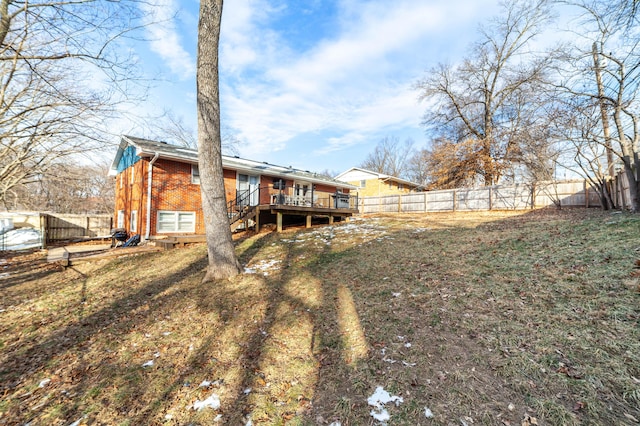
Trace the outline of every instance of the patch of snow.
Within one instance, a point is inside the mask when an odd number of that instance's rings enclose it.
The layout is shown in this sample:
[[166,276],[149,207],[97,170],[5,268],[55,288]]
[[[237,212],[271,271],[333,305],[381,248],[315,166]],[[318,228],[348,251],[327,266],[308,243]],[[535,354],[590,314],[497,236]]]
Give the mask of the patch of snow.
[[342,426],[340,421],[335,421],[333,422],[328,426]]
[[384,425],[389,419],[390,421],[390,415],[386,409],[384,408],[376,408],[370,412],[370,415],[375,419],[383,423]]
[[204,380],[202,380],[204,381],[200,383],[199,387],[203,387],[206,388],[210,387],[212,383],[210,381]]
[[49,384],[51,380],[50,378],[47,378],[40,381],[38,388],[42,388]]
[[413,345],[412,344],[408,342],[404,344],[405,348],[409,348]]
[[396,404],[396,406],[403,402],[403,398],[399,396],[393,396],[388,393],[382,386],[378,386],[375,391],[367,400],[368,404],[373,406],[377,406],[386,404],[392,402]]
[[251,267],[248,266],[243,269],[246,274],[255,274],[261,272],[264,276],[268,276],[269,271],[279,269],[278,264],[282,262],[279,260],[274,259],[270,260],[261,260]]
[[154,365],[154,361],[152,360],[150,360],[148,361],[143,364],[142,365],[143,369],[145,367],[150,367]]
[[4,248],[6,250],[23,250],[33,248],[40,248],[42,244],[41,234],[38,230],[31,228],[21,228],[19,229],[15,229],[5,232],[2,236]]
[[223,414],[218,414],[214,419],[213,421],[215,422],[219,422],[221,421],[223,416],[221,415]]
[[384,424],[390,419],[390,416],[384,405],[391,402],[398,406],[403,402],[403,398],[399,396],[391,395],[379,385],[373,394],[367,399],[368,405],[375,407],[370,413],[373,418]]
[[401,296],[401,292],[396,292],[398,293],[393,292],[395,293],[392,293],[393,297],[397,298]]
[[427,407],[425,407],[425,417],[428,418],[433,418],[434,416],[432,411]]
[[159,352],[155,352],[153,356],[155,357],[153,358],[158,358],[160,357],[160,353]]
[[171,332],[167,331],[162,333],[163,336],[167,336],[171,335]]
[[244,389],[243,393],[246,395],[250,394],[252,390],[251,388],[247,388],[245,389]]
[[194,410],[200,411],[205,408],[211,408],[215,410],[220,409],[220,399],[217,394],[213,393],[213,394],[203,401],[197,400],[194,402],[193,407]]

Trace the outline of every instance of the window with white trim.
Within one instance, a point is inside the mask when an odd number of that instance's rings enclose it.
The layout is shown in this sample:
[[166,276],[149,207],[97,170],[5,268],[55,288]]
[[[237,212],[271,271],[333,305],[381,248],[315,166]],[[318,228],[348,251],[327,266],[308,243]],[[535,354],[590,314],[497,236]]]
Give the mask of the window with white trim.
[[191,167],[191,183],[194,184],[200,184],[200,180],[199,167],[197,164],[192,164]]
[[404,184],[400,183],[398,183],[398,189],[400,190],[404,190]]
[[117,220],[116,227],[123,228],[125,224],[124,225],[125,217],[125,211],[123,210],[118,210],[117,215]]
[[130,179],[130,184],[134,184],[135,180],[135,170],[134,166],[132,166],[130,167],[131,171]]
[[195,212],[169,211],[158,211],[157,228],[157,232],[165,233],[174,232],[195,232],[195,222],[196,216]]
[[130,232],[135,233],[137,233],[138,211],[137,213],[137,210],[133,210],[132,212],[131,210],[130,227]]
[[365,188],[366,186],[366,180],[360,180],[360,183],[359,188]]

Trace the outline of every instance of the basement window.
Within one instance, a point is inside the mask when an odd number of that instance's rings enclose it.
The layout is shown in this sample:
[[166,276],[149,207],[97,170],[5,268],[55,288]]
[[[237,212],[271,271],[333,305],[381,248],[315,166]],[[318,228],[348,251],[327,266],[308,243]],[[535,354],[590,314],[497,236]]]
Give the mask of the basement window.
[[195,212],[165,211],[158,211],[157,231],[160,233],[181,232],[186,233],[191,233],[195,232]]

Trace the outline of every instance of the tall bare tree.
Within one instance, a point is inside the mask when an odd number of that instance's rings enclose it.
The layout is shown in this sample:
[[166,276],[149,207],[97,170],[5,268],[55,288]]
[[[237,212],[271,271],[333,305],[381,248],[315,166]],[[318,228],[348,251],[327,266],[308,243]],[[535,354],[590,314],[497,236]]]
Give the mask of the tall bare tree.
[[15,196],[8,197],[7,202],[12,210],[22,209],[40,211],[49,211],[59,213],[71,213],[84,214],[88,213],[103,214],[112,214],[115,200],[115,186],[112,177],[108,177],[109,164],[105,162],[95,165],[82,164],[75,160],[51,166],[49,173],[40,175],[39,180],[26,184],[20,184],[11,191]]
[[[557,69],[561,78],[556,87],[566,105],[578,104],[582,111],[598,111],[597,116],[588,120],[590,131],[585,133],[584,127],[578,126],[572,141],[579,154],[604,152],[606,157],[606,178],[600,175],[603,161],[595,157],[584,164],[591,166],[583,168],[588,177],[600,182],[603,201],[611,200],[607,193],[607,180],[614,172],[614,167],[619,168],[630,186],[630,197],[628,201],[631,211],[640,212],[640,27],[637,20],[637,2],[615,0],[607,1],[581,0],[571,3],[583,12],[580,30],[576,35],[574,44],[564,56]],[[595,144],[599,144],[601,149],[596,149]]]
[[[191,148],[197,149],[197,140],[196,131],[186,124],[181,116],[177,116],[172,111],[167,110],[160,116],[156,116],[149,119],[145,120],[145,125],[148,129],[149,139],[156,140],[171,141],[179,145]],[[239,155],[239,149],[240,141],[232,129],[228,126],[221,124],[221,144],[223,154],[230,155]]]
[[208,251],[208,269],[203,281],[207,282],[219,279],[231,278],[241,272],[241,266],[235,254],[228,217],[223,175],[219,95],[218,62],[218,50],[223,0],[201,0],[198,31],[197,72],[198,153],[201,184],[202,202]]
[[397,136],[386,136],[380,140],[373,151],[365,159],[360,165],[360,167],[379,173],[385,174],[402,178],[406,178],[409,172],[409,159],[414,155],[413,140],[408,138],[402,144]]
[[466,141],[455,143],[443,138],[432,140],[430,147],[419,151],[411,160],[413,175],[413,180],[426,186],[427,190],[442,189],[447,189],[474,186],[480,164],[476,155],[477,147],[477,141],[470,139]]
[[128,84],[131,80],[132,62],[130,58],[121,56],[119,40],[135,28],[141,13],[135,0],[110,1],[106,0],[1,0],[0,5],[0,203],[18,185],[36,181],[52,167],[71,155],[101,148],[111,136],[103,124],[111,116],[118,101],[131,94]]
[[458,66],[441,64],[431,69],[427,76],[416,84],[423,100],[433,101],[435,106],[426,111],[423,122],[435,138],[443,138],[452,142],[469,144],[473,140],[476,146],[472,152],[477,159],[472,163],[480,165],[477,172],[484,185],[493,185],[499,182],[515,157],[518,149],[519,135],[523,123],[529,120],[528,116],[535,113],[527,99],[528,95],[535,92],[545,78],[544,72],[548,61],[548,56],[534,56],[530,49],[530,43],[550,21],[550,10],[546,0],[520,0],[504,4],[504,15],[495,19],[490,25],[481,29],[481,40],[472,46],[472,54]]

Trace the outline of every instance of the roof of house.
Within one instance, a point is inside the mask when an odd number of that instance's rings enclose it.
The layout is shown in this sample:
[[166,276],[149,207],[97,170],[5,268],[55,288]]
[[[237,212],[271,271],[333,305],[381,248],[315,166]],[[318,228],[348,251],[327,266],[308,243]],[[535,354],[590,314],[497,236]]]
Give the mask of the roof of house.
[[343,179],[345,175],[355,171],[364,173],[372,175],[379,179],[383,181],[391,181],[400,183],[418,188],[424,187],[424,185],[393,176],[365,169],[357,167],[353,167],[340,174],[334,179],[339,180]]
[[[246,172],[250,174],[264,174],[285,179],[298,179],[313,183],[326,184],[342,188],[357,189],[354,185],[325,176],[314,172],[276,165],[268,163],[245,159],[235,156],[222,155],[223,168]],[[155,141],[131,136],[123,135],[116,155],[110,169],[110,175],[117,174],[118,165],[127,147],[132,145],[136,150],[136,155],[140,157],[153,157],[157,154],[159,158],[194,164],[198,164],[198,155],[197,150],[160,141]]]

